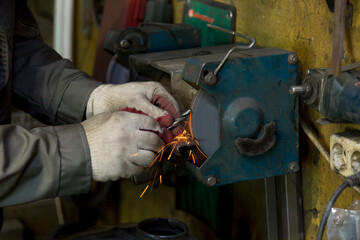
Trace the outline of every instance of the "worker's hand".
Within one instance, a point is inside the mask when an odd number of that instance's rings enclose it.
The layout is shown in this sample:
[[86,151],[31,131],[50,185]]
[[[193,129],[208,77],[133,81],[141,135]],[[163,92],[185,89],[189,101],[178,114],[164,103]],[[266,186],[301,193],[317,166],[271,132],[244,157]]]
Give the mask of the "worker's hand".
[[[141,111],[159,122],[162,127],[165,127],[171,125],[175,118],[179,116],[179,107],[176,101],[165,89],[159,82],[133,82],[128,84],[115,85],[109,84],[101,85],[94,90],[89,99],[87,105],[86,117],[88,118],[97,114],[105,112],[113,112],[122,110],[126,108],[135,109]],[[180,129],[178,127],[173,134],[177,135]]]
[[144,168],[150,165],[156,156],[155,152],[158,152],[164,144],[160,137],[154,132],[162,132],[161,127],[153,118],[141,114],[118,111],[120,112],[98,114],[81,123],[84,128],[89,146],[90,150],[93,175],[93,180],[102,182],[110,180],[116,180],[120,178],[128,178],[141,173]]

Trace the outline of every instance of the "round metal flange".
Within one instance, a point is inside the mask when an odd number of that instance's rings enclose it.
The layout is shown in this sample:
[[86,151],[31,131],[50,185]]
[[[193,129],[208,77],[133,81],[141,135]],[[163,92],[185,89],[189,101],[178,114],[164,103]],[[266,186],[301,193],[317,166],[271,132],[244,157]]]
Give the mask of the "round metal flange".
[[317,80],[312,78],[308,75],[307,75],[302,82],[303,85],[308,85],[310,90],[303,96],[303,101],[307,104],[309,105],[316,104],[318,100],[319,94],[319,85]]
[[199,147],[208,158],[219,148],[220,144],[220,126],[218,110],[217,104],[216,100],[203,90],[199,90],[193,100],[191,106],[192,113],[189,125],[192,136],[199,142]]

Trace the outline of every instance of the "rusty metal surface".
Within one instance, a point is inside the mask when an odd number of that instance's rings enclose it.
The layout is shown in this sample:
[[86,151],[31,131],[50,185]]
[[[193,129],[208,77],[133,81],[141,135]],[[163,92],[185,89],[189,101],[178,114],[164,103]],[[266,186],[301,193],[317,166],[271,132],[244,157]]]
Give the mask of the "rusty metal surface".
[[[271,0],[267,1],[259,0],[245,0],[241,1],[227,0],[217,0],[224,3],[233,4],[241,13],[236,18],[236,31],[243,32],[256,37],[258,45],[264,47],[279,47],[296,52],[302,62],[304,71],[310,68],[331,67],[331,56],[333,25],[334,14],[329,11],[325,1]],[[303,190],[305,239],[315,239],[320,219],[327,202],[333,193],[343,180],[331,170],[327,162],[307,139],[306,136],[302,136],[301,146],[301,166]],[[181,211],[175,210],[174,189],[169,187],[163,186],[143,199],[138,199],[139,193],[143,190],[142,186],[135,187],[130,183],[123,181],[120,191],[122,197],[118,214],[118,222],[139,221],[143,218],[162,215],[179,219],[188,223],[191,233],[197,232],[198,239],[211,239],[215,236],[209,232],[199,220]],[[264,239],[263,230],[261,201],[259,197],[261,187],[259,181],[237,183],[233,185],[235,207],[234,211],[232,239]],[[354,15],[352,27],[347,27],[345,34],[345,57],[342,61],[346,64],[360,60],[360,49],[357,45],[360,37],[360,19],[356,14],[360,8],[360,1],[350,0],[353,5]],[[359,125],[349,124],[328,124],[324,126],[315,123],[322,116],[314,110],[305,107],[301,113],[315,129],[318,134],[320,142],[328,149],[330,136],[334,132],[339,132],[349,129],[359,129]],[[78,48],[76,53],[78,66],[91,72],[92,64],[88,59],[94,59],[94,44],[88,44],[89,40],[81,37],[81,31],[77,31]],[[348,189],[340,197],[334,206],[346,208],[356,199],[360,196],[355,190]],[[175,9],[174,18],[177,23],[182,22],[183,6],[183,1],[172,0]],[[90,39],[93,43],[99,33],[95,32]],[[182,89],[180,80],[177,89]],[[108,222],[103,218],[101,223]],[[190,85],[186,84],[187,88],[191,89]]]
[[[288,57],[294,53],[284,50],[273,48],[269,49],[253,49],[236,52],[230,58],[219,73],[217,85],[211,86],[206,84],[203,76],[210,70],[214,70],[226,53],[189,58],[183,72],[183,79],[203,90],[215,99],[217,110],[216,116],[206,115],[206,109],[196,106],[192,109],[194,113],[203,110],[205,114],[200,118],[203,122],[203,127],[211,124],[215,118],[219,118],[220,134],[220,144],[208,150],[211,152],[216,151],[198,168],[189,166],[191,172],[206,184],[209,177],[214,176],[217,180],[216,185],[221,185],[271,176],[280,175],[291,172],[289,165],[292,161],[298,161],[298,109],[296,98],[288,93],[288,86],[298,83],[298,66],[288,62]],[[206,126],[202,132],[206,133],[198,140],[202,149],[202,141],[209,137],[217,137],[205,131]],[[276,131],[269,131],[274,128],[267,128],[266,126],[273,121],[276,122]],[[265,141],[276,139],[276,143],[268,145]],[[242,144],[242,148],[238,148],[236,144]],[[253,140],[250,149],[248,142]]]
[[[331,67],[331,56],[333,25],[334,16],[329,10],[325,1],[272,0],[268,1],[256,0],[235,1],[229,0],[218,0],[225,3],[233,3],[236,8],[243,13],[237,16],[236,30],[256,37],[258,46],[267,47],[279,47],[293,51],[297,53],[303,65],[304,73],[307,68]],[[301,165],[303,188],[305,239],[315,239],[321,215],[333,191],[342,183],[342,179],[331,170],[327,162],[304,136],[301,142]],[[304,108],[301,114],[307,118],[307,122],[311,123],[318,133],[320,142],[328,149],[330,136],[333,132],[337,132],[360,127],[353,124],[329,124],[322,126],[315,123],[322,116],[312,109]],[[345,57],[342,61],[346,64],[360,60],[360,48],[356,46],[360,37],[360,18],[354,17],[352,27],[346,29],[345,48]],[[252,205],[247,203],[243,200],[246,196],[249,201],[256,199],[257,193],[252,192],[250,184],[244,183],[234,201],[241,201],[238,211],[234,211],[234,216],[241,216],[246,219],[254,219],[251,217],[260,215]],[[341,195],[336,204],[337,207],[348,207],[354,199],[359,198],[359,194],[350,188]],[[250,222],[248,226],[252,229],[252,234],[246,239],[260,239],[258,234],[262,232],[263,227],[260,220]],[[353,5],[355,16],[360,7],[360,1],[349,0]],[[177,3],[180,15],[175,14],[176,21],[181,21],[181,4]],[[244,213],[242,206],[253,209],[253,211]],[[241,239],[241,234],[234,233],[233,239]]]

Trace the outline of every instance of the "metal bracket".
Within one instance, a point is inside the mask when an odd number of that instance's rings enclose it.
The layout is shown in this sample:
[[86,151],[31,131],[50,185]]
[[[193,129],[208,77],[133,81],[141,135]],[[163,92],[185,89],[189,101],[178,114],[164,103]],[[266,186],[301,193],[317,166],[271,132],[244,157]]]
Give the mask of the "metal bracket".
[[231,48],[217,67],[213,73],[212,70],[208,70],[206,75],[205,78],[205,82],[210,85],[212,85],[216,84],[217,80],[217,75],[219,71],[220,71],[231,54],[236,51],[241,50],[245,50],[250,49],[255,45],[256,41],[257,40],[253,37],[243,34],[230,30],[214,25],[210,24],[209,24],[207,24],[207,27],[220,31],[236,36],[244,38],[250,41],[251,42],[247,45],[238,45]]

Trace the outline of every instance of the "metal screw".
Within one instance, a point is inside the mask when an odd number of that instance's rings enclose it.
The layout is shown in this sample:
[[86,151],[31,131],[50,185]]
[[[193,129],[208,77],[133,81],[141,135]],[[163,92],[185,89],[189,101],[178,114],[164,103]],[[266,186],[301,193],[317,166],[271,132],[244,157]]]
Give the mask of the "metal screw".
[[233,17],[233,12],[229,10],[226,15],[227,18],[230,19]]
[[309,70],[310,69],[306,70],[306,75],[308,75],[312,72]]
[[298,162],[292,161],[294,162],[290,162],[289,166],[289,170],[294,173],[299,171],[299,166]]
[[215,186],[217,181],[217,180],[214,176],[210,176],[209,178],[208,176],[207,182],[208,186]]
[[129,41],[126,39],[122,39],[120,42],[120,46],[123,48],[128,48],[130,45]]
[[208,71],[208,72],[205,76],[205,83],[209,85],[215,85],[217,81],[217,77],[216,76],[212,71]]
[[296,64],[298,61],[299,60],[297,55],[295,53],[291,53],[288,57],[288,63],[292,65]]

